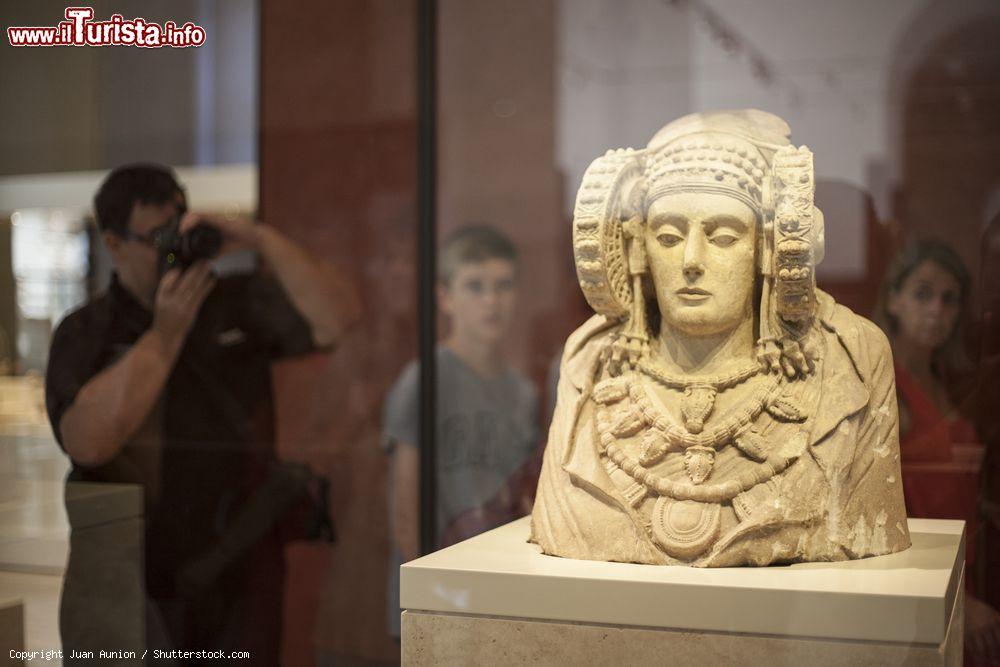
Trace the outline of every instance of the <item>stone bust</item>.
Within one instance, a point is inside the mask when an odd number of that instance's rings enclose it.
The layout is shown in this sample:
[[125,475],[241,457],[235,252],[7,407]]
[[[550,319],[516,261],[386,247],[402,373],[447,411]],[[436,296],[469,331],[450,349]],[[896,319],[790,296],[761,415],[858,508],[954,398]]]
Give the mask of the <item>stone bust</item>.
[[643,150],[616,149],[595,160],[584,174],[574,212],[573,243],[580,286],[596,314],[568,338],[561,364],[557,401],[532,516],[531,538],[546,554],[583,559],[712,567],[853,559],[905,550],[910,544],[900,477],[896,395],[890,347],[881,330],[816,288],[814,271],[823,254],[823,216],[813,205],[814,177],[811,151],[791,145],[786,122],[757,109],[692,114],[664,126]]

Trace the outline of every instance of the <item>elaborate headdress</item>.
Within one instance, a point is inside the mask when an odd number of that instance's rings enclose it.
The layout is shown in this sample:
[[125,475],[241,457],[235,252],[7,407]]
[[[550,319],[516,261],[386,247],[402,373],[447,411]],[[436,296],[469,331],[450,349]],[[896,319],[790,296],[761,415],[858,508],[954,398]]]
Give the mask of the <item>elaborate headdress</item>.
[[759,269],[764,278],[760,318],[760,351],[763,360],[776,369],[783,365],[804,373],[813,367],[806,339],[816,310],[814,269],[824,256],[823,215],[813,206],[814,178],[812,153],[804,146],[797,148],[789,142],[789,126],[775,115],[754,109],[691,114],[668,124],[655,135],[645,149],[617,149],[597,158],[586,171],[576,199],[573,227],[574,253],[579,281],[586,298],[596,312],[626,322],[616,351],[618,363],[636,355],[647,338],[642,282],[647,267],[641,231],[650,202],[672,192],[708,192],[724,194],[746,203],[758,216],[760,235]]

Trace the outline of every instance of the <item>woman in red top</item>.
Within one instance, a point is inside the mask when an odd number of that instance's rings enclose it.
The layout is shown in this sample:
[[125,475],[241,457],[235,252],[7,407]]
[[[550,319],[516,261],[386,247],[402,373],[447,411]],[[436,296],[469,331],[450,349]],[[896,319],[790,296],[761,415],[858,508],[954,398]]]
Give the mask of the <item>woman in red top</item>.
[[967,562],[966,647],[971,657],[984,658],[1000,650],[1000,614],[977,597],[977,587],[972,577],[978,529],[980,474],[983,448],[971,424],[959,412],[954,401],[954,381],[964,368],[959,327],[960,315],[967,302],[971,277],[961,260],[946,244],[926,239],[909,245],[895,260],[887,275],[879,314],[892,344],[900,419],[900,445],[903,485],[909,517],[965,520],[967,524]]

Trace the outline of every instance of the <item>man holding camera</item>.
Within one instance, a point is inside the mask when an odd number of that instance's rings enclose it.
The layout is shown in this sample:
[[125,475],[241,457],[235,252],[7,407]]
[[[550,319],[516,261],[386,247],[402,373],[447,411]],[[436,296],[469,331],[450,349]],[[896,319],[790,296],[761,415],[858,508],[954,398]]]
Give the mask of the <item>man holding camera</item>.
[[[280,640],[283,580],[282,517],[269,497],[278,464],[274,444],[274,412],[270,373],[271,361],[330,348],[359,315],[358,297],[344,279],[270,226],[239,219],[208,217],[186,212],[185,194],[168,168],[139,164],[113,170],[94,197],[97,222],[116,269],[109,290],[65,318],[52,338],[45,397],[55,436],[72,461],[66,494],[77,483],[121,483],[142,485],[145,504],[145,526],[138,549],[129,552],[123,539],[74,527],[60,615],[64,649],[130,644],[192,650],[250,650],[253,661],[276,664]],[[241,250],[255,251],[274,277],[256,274],[216,277],[210,269],[211,256]],[[147,600],[137,610],[146,616],[144,642],[135,628],[136,605],[123,602],[130,577],[137,578]],[[144,569],[131,562],[136,550],[144,561]]]

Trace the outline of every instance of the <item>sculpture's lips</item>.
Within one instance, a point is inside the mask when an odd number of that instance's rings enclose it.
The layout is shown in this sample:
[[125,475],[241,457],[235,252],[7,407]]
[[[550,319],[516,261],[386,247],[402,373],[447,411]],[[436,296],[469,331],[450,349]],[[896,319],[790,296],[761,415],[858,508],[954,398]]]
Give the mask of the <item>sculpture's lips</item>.
[[677,289],[675,293],[683,297],[694,298],[704,298],[712,295],[711,293],[703,289],[690,287]]

